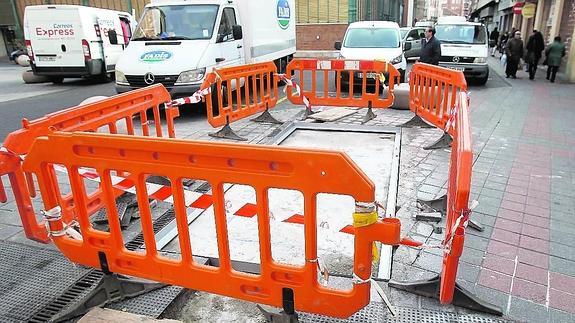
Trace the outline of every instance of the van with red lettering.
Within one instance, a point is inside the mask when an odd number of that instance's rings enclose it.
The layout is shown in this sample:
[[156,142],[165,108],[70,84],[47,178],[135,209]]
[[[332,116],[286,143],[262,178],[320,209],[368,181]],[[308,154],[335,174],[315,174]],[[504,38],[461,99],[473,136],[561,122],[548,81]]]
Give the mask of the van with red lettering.
[[[133,18],[129,13],[90,7],[73,5],[39,5],[26,7],[24,17],[24,30],[25,42],[33,73],[37,75],[47,76],[55,83],[61,83],[66,78],[90,77],[108,81],[114,73],[117,60],[130,40],[135,22]],[[111,44],[109,34],[112,29],[117,38],[116,44]]]

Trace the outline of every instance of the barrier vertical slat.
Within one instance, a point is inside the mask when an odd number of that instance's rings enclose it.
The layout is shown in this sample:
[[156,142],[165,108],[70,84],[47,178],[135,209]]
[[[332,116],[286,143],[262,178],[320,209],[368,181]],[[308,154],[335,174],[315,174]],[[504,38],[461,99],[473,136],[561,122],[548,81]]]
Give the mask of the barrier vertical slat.
[[140,221],[146,249],[146,257],[149,259],[154,259],[157,253],[157,249],[153,227],[151,212],[149,205],[149,193],[147,190],[145,179],[146,181],[145,175],[138,176],[134,181],[135,183],[136,195],[138,204],[138,208],[140,213]]
[[[108,224],[110,229],[110,234],[112,238],[113,248],[123,248],[124,246],[122,235],[122,231],[119,219],[119,215],[117,210],[115,206],[116,204],[116,197],[113,193],[113,186],[112,184],[110,170],[102,170],[99,172],[102,183],[101,183],[104,188],[104,196],[107,219]],[[79,177],[79,175],[75,175],[74,177]],[[76,170],[75,174],[79,173]],[[88,222],[86,225],[90,225]]]
[[127,132],[130,135],[134,135],[135,133],[133,120],[132,118],[134,117],[130,116],[127,116],[125,119],[126,122]]
[[433,115],[437,115],[436,107],[435,104],[436,100],[437,86],[436,81],[435,79],[431,79],[430,82],[430,91],[429,108],[429,112]]
[[192,249],[190,235],[187,218],[182,179],[178,179],[170,178],[171,183],[178,183],[172,186],[175,217],[178,230],[178,236],[182,261],[183,264],[192,264],[193,262]]
[[449,106],[448,102],[449,98],[449,92],[450,86],[454,86],[452,85],[450,85],[444,82],[444,92],[442,106],[442,114],[449,113]]
[[161,121],[159,106],[157,105],[156,104],[153,108],[154,122],[156,130],[156,136],[159,137],[163,137],[163,135]]
[[[229,243],[227,236],[229,238],[227,226],[225,204],[225,197],[222,182],[212,183],[213,205],[217,236],[223,239],[217,239],[218,249],[218,255],[220,262],[220,268],[227,273],[231,268],[231,261]],[[222,238],[226,236],[226,239]]]
[[[314,192],[304,192],[304,229],[306,238],[305,251],[305,255],[306,265],[310,265],[310,261],[317,261],[317,220],[315,215],[317,214],[317,197]],[[312,265],[317,266],[317,263],[311,263]]]
[[36,190],[33,177],[32,174],[28,173],[24,173],[26,180],[28,188],[28,190],[30,194],[29,196],[33,198],[37,197],[36,196]]
[[140,119],[142,128],[142,132],[143,136],[150,136],[149,128],[149,124],[147,116],[148,115],[144,112],[140,112]]
[[260,187],[256,187],[256,202],[257,210],[258,232],[259,244],[260,252],[261,276],[266,278],[271,270],[269,267],[272,261],[272,255],[270,233],[269,200],[267,191]]

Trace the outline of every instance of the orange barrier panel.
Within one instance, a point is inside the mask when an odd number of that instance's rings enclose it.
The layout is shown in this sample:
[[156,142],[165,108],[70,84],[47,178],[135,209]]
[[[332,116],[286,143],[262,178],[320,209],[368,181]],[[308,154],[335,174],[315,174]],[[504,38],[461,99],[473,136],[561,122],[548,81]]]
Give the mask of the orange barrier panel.
[[[293,59],[287,66],[287,77],[298,79],[300,92],[293,86],[287,88],[287,97],[293,104],[304,104],[309,107],[307,101],[309,101],[309,105],[338,106],[343,107],[359,107],[388,108],[393,104],[394,96],[393,89],[400,75],[393,65],[383,61],[349,60]],[[335,86],[335,92],[329,92],[329,83],[333,78]],[[382,91],[382,83],[388,82],[387,91]],[[323,87],[317,86],[320,79],[323,83]],[[356,92],[356,86],[360,86],[361,90]]]
[[453,129],[454,140],[452,146],[449,169],[449,179],[447,197],[447,211],[445,237],[444,242],[447,248],[444,254],[443,266],[441,277],[440,298],[441,304],[448,304],[452,302],[455,288],[459,259],[462,254],[463,250],[465,230],[470,214],[469,205],[469,197],[471,188],[472,166],[473,162],[472,139],[472,134],[469,119],[469,112],[466,93],[459,93],[456,104],[457,104],[456,115],[452,115],[455,119]]
[[206,96],[208,123],[214,127],[224,126],[257,113],[263,112],[274,107],[276,105],[278,98],[276,67],[273,62],[260,63],[216,69],[207,75],[202,87],[205,88],[215,84],[216,96]]
[[421,63],[416,63],[412,68],[409,75],[410,93],[409,91],[410,104],[409,102],[410,109],[415,115],[423,118],[438,128],[445,130],[451,108],[454,108],[460,92],[467,92],[467,84],[462,72],[438,66]]
[[[124,121],[126,134],[135,135],[137,127],[141,128],[141,135],[150,136],[150,127],[155,128],[155,136],[162,137],[163,133],[160,112],[160,105],[170,101],[170,95],[162,85],[155,85],[146,88],[133,91],[96,102],[71,108],[53,113],[32,121],[23,120],[23,128],[9,134],[4,142],[0,155],[0,176],[8,175],[22,219],[24,230],[28,238],[43,242],[49,242],[44,224],[37,222],[30,198],[35,196],[35,189],[32,177],[27,174],[22,173],[20,166],[22,161],[21,156],[28,153],[33,142],[39,137],[44,136],[54,131],[86,131],[90,132],[107,131],[114,134],[118,132]],[[167,107],[165,111],[167,126],[167,133],[169,137],[175,137],[174,120],[179,114],[179,109]],[[67,218],[74,218],[74,202],[69,195],[63,208]],[[98,191],[89,197],[91,211],[100,208],[100,192]],[[154,119],[148,120],[147,114],[151,110]],[[140,123],[136,127],[133,117],[138,117]]]
[[[358,213],[354,246],[354,284],[352,290],[335,290],[318,284],[317,223],[316,194],[323,193],[350,195],[358,202],[375,205],[375,186],[345,153],[340,152],[320,151],[291,148],[200,142],[86,133],[54,133],[36,140],[24,163],[24,170],[36,174],[47,212],[50,216],[49,223],[53,241],[66,257],[76,263],[99,268],[105,263],[111,272],[131,275],[273,306],[282,307],[284,289],[293,290],[295,309],[302,311],[344,318],[349,316],[368,304],[370,295],[370,282],[372,263],[372,242],[377,241],[390,245],[400,244],[400,221],[394,218],[377,219],[377,212],[370,211],[367,218],[360,217],[366,213]],[[253,187],[256,193],[258,230],[261,271],[260,275],[248,274],[234,270],[231,265],[224,196],[224,183],[239,183]],[[274,261],[271,253],[270,220],[268,193],[269,188],[296,190],[304,194],[305,255],[306,263],[302,266],[282,264]],[[219,267],[206,266],[194,262],[182,185],[183,178],[201,178],[210,183],[212,188],[219,260]],[[170,259],[159,254],[156,246],[145,180],[147,174],[160,175],[179,185],[172,185],[181,256],[181,260]],[[121,170],[129,173],[134,180],[145,244],[145,253],[129,251],[123,247],[122,233],[116,212],[111,175],[112,170]],[[101,178],[104,200],[109,216],[110,232],[96,231],[90,223],[85,197],[86,193],[78,169],[85,167],[94,169]],[[70,236],[62,233],[70,224],[58,212],[63,199],[55,188],[55,178],[51,175],[54,164],[66,167],[75,200],[80,231]]]

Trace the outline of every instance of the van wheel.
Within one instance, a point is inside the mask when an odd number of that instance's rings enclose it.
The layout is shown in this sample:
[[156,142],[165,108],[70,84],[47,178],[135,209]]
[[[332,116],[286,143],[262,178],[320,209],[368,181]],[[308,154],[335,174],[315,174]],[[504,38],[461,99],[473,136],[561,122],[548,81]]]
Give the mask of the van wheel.
[[64,79],[63,77],[51,77],[50,80],[53,84],[62,84]]
[[480,85],[485,85],[487,83],[488,79],[488,75],[487,75],[483,78],[481,78],[477,80],[477,84]]

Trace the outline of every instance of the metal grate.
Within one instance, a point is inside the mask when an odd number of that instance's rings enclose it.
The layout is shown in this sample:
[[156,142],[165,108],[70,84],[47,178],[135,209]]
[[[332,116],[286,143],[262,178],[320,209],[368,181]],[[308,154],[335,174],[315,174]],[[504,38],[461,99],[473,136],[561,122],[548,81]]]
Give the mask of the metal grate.
[[109,304],[105,307],[108,308],[140,315],[143,315],[156,318],[160,316],[178,295],[183,291],[183,287],[173,286],[168,286],[161,288],[133,298]]
[[370,303],[370,304],[347,319],[337,319],[323,316],[301,313],[299,316],[301,322],[328,323],[359,322],[406,323],[412,323],[416,322],[427,323],[442,323],[447,322],[470,323],[505,323],[510,321],[502,319],[469,314],[462,314],[404,307],[396,307],[397,313],[396,317],[391,316],[383,303]]
[[[27,321],[37,323],[50,321],[50,319],[79,300],[99,284],[104,276],[103,272],[97,269],[86,269],[87,274],[78,280],[61,294],[46,298],[51,300],[31,316]],[[150,316],[154,315],[160,309],[163,311],[182,290],[180,287],[165,288],[134,298],[132,302],[124,301],[117,306],[123,306],[142,314]],[[174,212],[171,208],[155,220],[153,225],[155,234],[159,231],[174,219]],[[144,243],[143,234],[141,233],[125,245],[127,249],[133,251],[141,247]],[[141,306],[136,299],[144,299],[156,306]],[[70,279],[64,281],[65,286],[69,286]],[[156,300],[154,295],[159,295],[161,299]],[[173,295],[171,298],[165,295]],[[28,314],[33,311],[27,310]],[[62,291],[65,287],[58,289]],[[161,294],[157,291],[163,291]]]
[[70,281],[76,281],[90,271],[86,267],[75,266],[58,251],[24,245],[12,242],[6,242],[0,241],[0,287],[0,317],[2,322],[20,322],[27,321],[31,314],[45,306],[70,285]]

